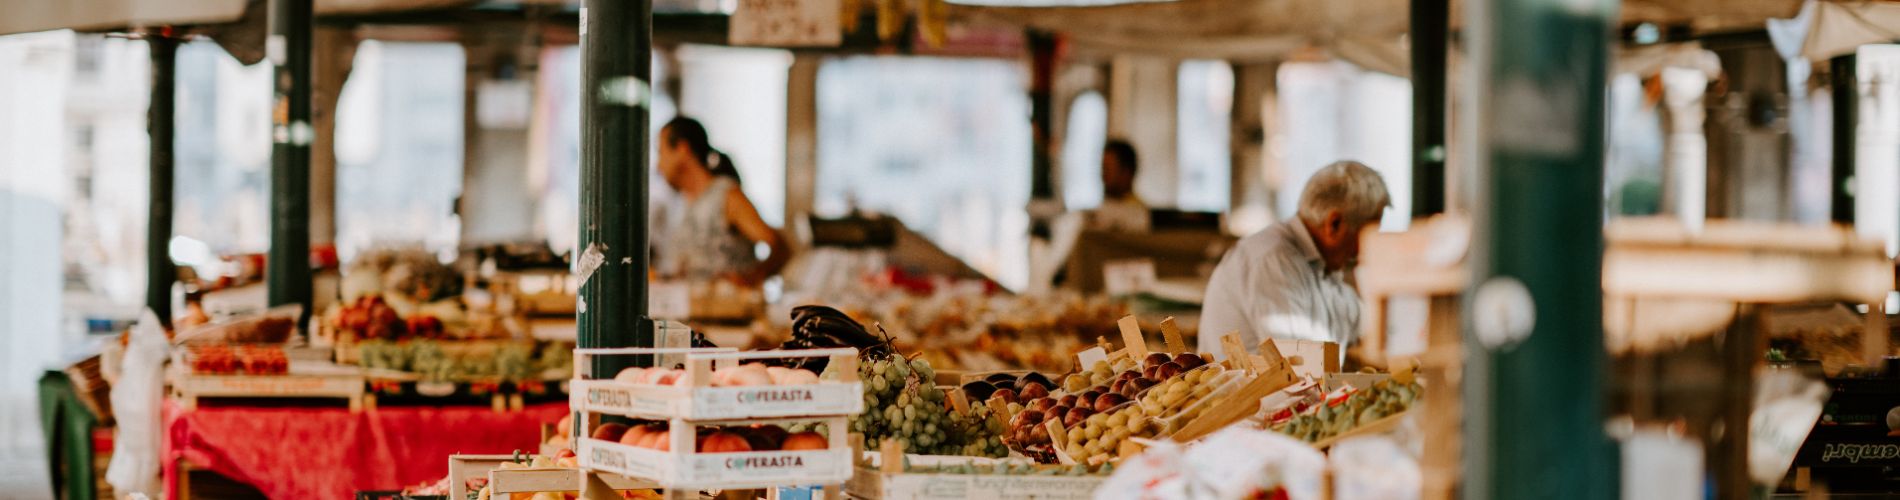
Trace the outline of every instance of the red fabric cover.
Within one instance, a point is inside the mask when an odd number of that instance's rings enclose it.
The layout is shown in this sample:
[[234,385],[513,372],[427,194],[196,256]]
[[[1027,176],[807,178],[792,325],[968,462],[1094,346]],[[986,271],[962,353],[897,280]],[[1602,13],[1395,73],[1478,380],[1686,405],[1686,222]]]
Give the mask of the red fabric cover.
[[453,454],[507,454],[519,450],[531,453],[538,449],[539,424],[558,420],[568,410],[566,402],[529,406],[518,412],[495,412],[487,407],[463,406],[435,407],[384,407],[352,414],[345,408],[201,407],[190,411],[167,399],[164,410],[163,468],[166,492],[176,492],[179,458],[199,467],[248,484],[274,499],[353,498],[354,491],[393,490],[447,476],[447,458]]

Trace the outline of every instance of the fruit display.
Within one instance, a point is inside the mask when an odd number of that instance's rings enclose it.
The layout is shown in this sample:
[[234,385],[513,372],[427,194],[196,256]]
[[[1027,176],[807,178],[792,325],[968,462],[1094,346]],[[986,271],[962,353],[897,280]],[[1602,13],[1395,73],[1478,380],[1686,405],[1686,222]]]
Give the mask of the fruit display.
[[[712,387],[731,387],[814,384],[819,382],[818,375],[809,370],[766,365],[762,363],[747,363],[736,367],[713,371],[709,383]],[[613,379],[619,383],[686,387],[693,386],[691,372],[682,369],[630,367],[622,370]]]
[[944,407],[945,393],[934,385],[935,371],[928,362],[891,355],[882,357],[873,355],[874,360],[860,363],[860,377],[863,382],[865,411],[852,419],[853,431],[864,435],[867,448],[877,448],[884,440],[895,440],[906,452],[922,454],[939,454],[960,449],[961,445],[949,440],[950,412]]
[[1356,428],[1405,411],[1418,399],[1421,387],[1413,380],[1400,381],[1395,377],[1377,381],[1363,389],[1345,386],[1326,394],[1320,404],[1316,404],[1295,415],[1268,424],[1272,430],[1312,443],[1339,436]]
[[991,295],[982,286],[944,286],[922,295],[901,289],[882,287],[873,284],[823,296],[851,318],[866,325],[876,325],[891,335],[896,348],[905,352],[919,352],[937,368],[977,371],[1028,369],[1057,373],[1074,370],[1066,353],[1079,351],[1099,336],[1115,336],[1114,319],[1126,314],[1126,306],[1105,297],[1094,297],[1068,292],[1027,295]]
[[985,457],[1000,457],[1008,454],[1002,435],[1006,430],[1001,417],[988,408],[972,408],[966,412],[954,412],[946,407],[946,390],[934,385],[935,371],[928,361],[887,354],[888,350],[868,350],[866,361],[859,363],[866,411],[851,420],[852,431],[864,435],[866,447],[876,448],[886,441],[893,441],[908,453],[927,455],[955,455]]
[[197,344],[187,346],[185,355],[192,373],[202,375],[282,375],[288,373],[288,358],[281,345],[249,345]]
[[[1192,353],[1171,354],[1157,352],[1144,357],[1139,363],[1125,357],[1098,361],[1088,369],[1064,377],[1059,393],[1051,393],[1040,384],[1030,383],[1021,393],[999,388],[992,397],[1003,400],[1012,413],[1006,441],[1012,449],[1045,463],[1057,462],[1056,445],[1073,460],[1080,460],[1116,450],[1120,443],[1131,437],[1150,437],[1179,425],[1188,418],[1163,419],[1180,413],[1230,379],[1221,376],[1224,368],[1206,362],[1207,357]],[[1046,421],[1059,421],[1067,432],[1060,444],[1050,435]]]
[[[815,430],[791,430],[777,425],[757,424],[746,426],[698,427],[694,440],[696,453],[730,453],[764,451],[807,451],[829,449],[829,442],[825,435]],[[591,437],[598,440],[613,441],[625,445],[662,451],[670,451],[672,442],[669,424],[662,422],[644,422],[631,425],[608,423],[596,427]]]
[[521,380],[539,380],[550,374],[564,374],[571,370],[572,359],[565,344],[549,342],[506,341],[456,342],[424,340],[395,341],[371,340],[358,343],[359,361],[364,368],[418,373],[426,381]]

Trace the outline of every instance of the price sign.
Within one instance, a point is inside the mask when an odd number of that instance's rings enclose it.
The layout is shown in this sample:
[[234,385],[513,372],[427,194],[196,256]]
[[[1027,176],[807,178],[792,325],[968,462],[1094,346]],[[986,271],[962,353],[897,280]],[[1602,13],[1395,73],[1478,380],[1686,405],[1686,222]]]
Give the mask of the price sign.
[[1157,280],[1154,262],[1150,259],[1131,259],[1107,262],[1104,266],[1104,286],[1109,296],[1124,296],[1151,289]]
[[651,295],[649,299],[649,316],[656,319],[668,319],[683,320],[689,318],[691,313],[691,299],[689,286],[684,283],[672,282],[674,283],[655,283],[649,288]]
[[729,42],[733,45],[795,46],[839,46],[842,42],[842,35],[839,0],[740,0],[730,19]]

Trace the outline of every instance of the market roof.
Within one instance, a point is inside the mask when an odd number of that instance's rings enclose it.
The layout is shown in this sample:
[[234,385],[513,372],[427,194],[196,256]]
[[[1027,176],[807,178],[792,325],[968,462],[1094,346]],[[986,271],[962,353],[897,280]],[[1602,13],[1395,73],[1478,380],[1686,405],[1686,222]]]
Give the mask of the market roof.
[[[1370,67],[1392,66],[1394,56],[1403,68],[1403,37],[1409,30],[1409,0],[1184,0],[1079,6],[957,5],[952,16],[965,22],[995,23],[1064,33],[1078,50],[1183,57],[1215,57],[1241,61],[1284,59],[1289,52],[1319,49]],[[1698,34],[1762,30],[1769,18],[1793,18],[1803,5],[1801,0],[1625,0],[1619,11],[1619,23],[1626,26],[1648,23]],[[1452,29],[1458,29],[1462,1],[1452,1]]]

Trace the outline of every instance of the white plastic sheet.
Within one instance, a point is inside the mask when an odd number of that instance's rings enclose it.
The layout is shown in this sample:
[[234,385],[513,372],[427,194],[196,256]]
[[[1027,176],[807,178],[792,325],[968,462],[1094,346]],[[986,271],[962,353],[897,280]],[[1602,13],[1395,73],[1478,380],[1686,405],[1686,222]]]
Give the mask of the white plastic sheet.
[[120,381],[111,388],[110,398],[117,422],[117,435],[114,441],[115,446],[105,479],[120,494],[141,493],[155,495],[159,493],[160,453],[160,409],[163,393],[163,367],[169,352],[170,344],[158,319],[152,311],[146,310],[132,331],[123,360]]

